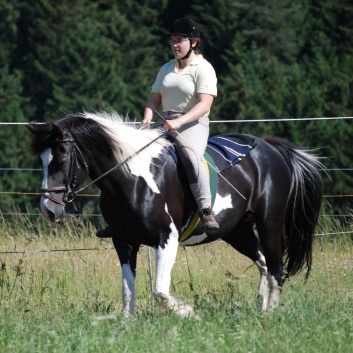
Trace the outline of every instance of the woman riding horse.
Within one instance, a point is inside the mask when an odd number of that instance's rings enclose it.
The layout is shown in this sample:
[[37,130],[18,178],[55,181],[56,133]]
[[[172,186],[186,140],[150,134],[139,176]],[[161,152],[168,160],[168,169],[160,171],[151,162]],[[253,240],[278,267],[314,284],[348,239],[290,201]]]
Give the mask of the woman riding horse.
[[278,138],[262,139],[254,136],[238,134],[220,135],[219,139],[253,147],[237,164],[224,170],[216,181],[216,191],[213,210],[221,227],[210,233],[201,231],[184,238],[183,233],[198,208],[188,185],[166,147],[170,147],[170,141],[164,138],[165,129],[137,129],[114,114],[83,114],[66,116],[54,123],[26,125],[33,135],[31,147],[34,153],[39,154],[43,168],[42,194],[40,206],[43,217],[55,223],[63,218],[65,206],[82,188],[78,189],[88,175],[101,191],[100,206],[103,217],[111,229],[112,239],[122,267],[123,308],[126,313],[133,313],[135,305],[135,283],[137,254],[141,244],[153,247],[156,253],[156,267],[155,292],[161,304],[183,316],[191,315],[192,308],[172,297],[169,292],[171,273],[176,257],[178,246],[203,244],[222,239],[254,262],[260,271],[259,295],[262,299],[262,309],[273,308],[278,305],[284,277],[290,277],[307,267],[307,277],[311,267],[314,232],[318,219],[323,192],[323,186],[320,174],[321,164],[316,156],[290,143]]

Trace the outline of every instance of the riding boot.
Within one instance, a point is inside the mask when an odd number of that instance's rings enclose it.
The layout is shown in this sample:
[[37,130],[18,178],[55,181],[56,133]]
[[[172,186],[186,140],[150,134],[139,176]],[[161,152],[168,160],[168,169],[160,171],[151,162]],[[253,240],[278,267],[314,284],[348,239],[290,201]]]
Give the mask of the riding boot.
[[96,236],[100,238],[108,238],[112,237],[110,228],[109,226],[103,229],[101,229],[96,232]]
[[210,207],[206,208],[203,208],[199,210],[199,212],[200,218],[203,223],[206,230],[210,230],[217,229],[219,228],[219,224],[218,224],[212,211]]

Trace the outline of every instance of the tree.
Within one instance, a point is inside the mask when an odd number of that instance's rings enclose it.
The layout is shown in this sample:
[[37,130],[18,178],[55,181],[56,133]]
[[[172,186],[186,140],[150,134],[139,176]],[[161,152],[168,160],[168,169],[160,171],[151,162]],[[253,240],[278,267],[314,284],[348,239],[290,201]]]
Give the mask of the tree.
[[[173,57],[166,36],[174,19],[185,16],[194,19],[201,28],[203,55],[214,65],[218,78],[218,95],[212,107],[211,120],[231,120],[277,118],[280,123],[225,124],[212,124],[212,133],[232,131],[248,132],[261,136],[276,134],[309,147],[327,146],[325,151],[333,157],[329,165],[347,166],[351,158],[349,138],[353,131],[350,122],[329,123],[307,122],[280,122],[281,118],[294,118],[350,115],[353,110],[352,77],[353,6],[349,0],[301,0],[293,3],[288,0],[221,0],[181,2],[173,0],[133,0],[127,1],[65,0],[61,1],[43,0],[32,2],[22,0],[0,1],[0,85],[1,121],[55,120],[61,113],[95,109],[114,110],[123,115],[127,113],[140,120],[152,84],[161,65]],[[28,152],[28,136],[23,126],[0,128],[1,167],[30,167],[32,159]],[[8,190],[19,185],[33,191],[29,182],[32,177],[1,174],[0,186]],[[349,188],[353,184],[348,175],[341,175],[335,181],[334,190]]]
[[290,64],[296,62],[298,53],[299,53],[302,45],[303,39],[301,35],[301,28],[303,24],[307,10],[299,2],[295,2],[288,0],[265,0],[260,2],[252,0],[253,1],[243,1],[236,7],[239,14],[240,24],[244,36],[246,37],[249,49],[255,43],[263,60],[269,64],[274,57],[280,62]]
[[[3,125],[0,129],[0,164],[1,168],[17,169],[18,168],[28,168],[32,163],[32,158],[28,153],[29,137],[26,133],[23,125]],[[26,101],[22,96],[21,75],[18,71],[10,72],[9,67],[5,66],[0,69],[0,105],[2,108],[0,112],[0,122],[25,122],[26,118],[23,112],[23,107]],[[13,192],[19,192],[34,191],[31,185],[39,185],[37,175],[29,173],[10,170],[0,170],[0,191],[4,193],[0,198],[0,211],[12,211],[15,203],[20,210],[25,211],[29,206],[28,197],[21,195],[14,197]]]

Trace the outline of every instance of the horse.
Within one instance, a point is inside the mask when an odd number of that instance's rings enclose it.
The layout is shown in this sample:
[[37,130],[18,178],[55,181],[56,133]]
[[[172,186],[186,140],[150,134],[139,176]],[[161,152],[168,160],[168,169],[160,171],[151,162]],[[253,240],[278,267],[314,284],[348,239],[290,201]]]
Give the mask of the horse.
[[171,296],[169,291],[172,270],[179,246],[192,246],[222,240],[255,263],[260,273],[258,292],[261,310],[272,310],[279,305],[281,291],[284,280],[306,269],[306,280],[311,270],[314,233],[318,220],[323,194],[323,183],[320,173],[323,166],[318,155],[280,137],[260,138],[252,135],[238,134],[219,135],[229,140],[252,141],[252,148],[242,157],[240,162],[221,171],[216,168],[216,193],[212,209],[221,228],[206,233],[203,229],[184,238],[185,229],[196,210],[196,204],[180,167],[170,153],[173,143],[165,134],[164,128],[151,129],[140,128],[132,121],[113,112],[103,112],[66,114],[53,123],[30,123],[26,125],[32,136],[31,147],[32,154],[39,155],[43,170],[40,209],[44,218],[52,222],[59,222],[64,218],[66,204],[84,189],[78,189],[88,178],[101,190],[99,207],[110,232],[122,269],[122,295],[123,313],[134,314],[136,297],[135,281],[137,256],[141,244],[154,248],[156,257],[156,273],[154,287],[154,295],[160,305],[184,317],[194,315],[193,306]]

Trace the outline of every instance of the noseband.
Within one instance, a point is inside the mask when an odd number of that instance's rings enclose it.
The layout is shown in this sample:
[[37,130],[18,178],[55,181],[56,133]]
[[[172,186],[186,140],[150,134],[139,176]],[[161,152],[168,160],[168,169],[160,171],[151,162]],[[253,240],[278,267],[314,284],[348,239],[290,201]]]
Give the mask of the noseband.
[[[50,200],[51,201],[64,207],[67,202],[72,202],[76,196],[75,189],[77,185],[77,170],[81,169],[80,162],[84,167],[88,175],[88,166],[83,157],[83,155],[80,149],[73,138],[70,132],[67,132],[68,136],[68,139],[61,140],[60,143],[71,143],[70,155],[71,159],[70,163],[69,176],[66,185],[54,187],[44,188],[40,189],[42,197]],[[44,193],[49,193],[51,192],[64,193],[63,201],[58,200],[47,195]]]

